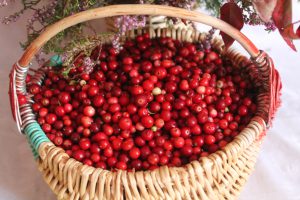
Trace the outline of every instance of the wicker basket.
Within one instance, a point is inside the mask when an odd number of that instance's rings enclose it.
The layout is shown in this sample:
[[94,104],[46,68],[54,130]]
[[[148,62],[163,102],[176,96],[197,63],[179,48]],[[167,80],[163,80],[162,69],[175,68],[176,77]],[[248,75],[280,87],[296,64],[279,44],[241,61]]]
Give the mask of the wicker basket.
[[[107,199],[119,200],[124,199],[201,199],[205,200],[230,199],[236,199],[253,169],[262,139],[275,111],[278,106],[281,84],[279,76],[273,65],[272,60],[263,52],[258,50],[249,39],[233,27],[218,19],[199,13],[171,7],[152,5],[117,5],[85,11],[66,18],[49,27],[28,47],[20,60],[15,64],[11,73],[11,81],[10,90],[13,113],[16,121],[21,130],[27,137],[37,160],[38,166],[50,188],[54,191],[58,199],[92,199],[96,200]],[[25,79],[29,66],[30,61],[36,52],[53,36],[67,27],[86,21],[99,18],[116,16],[125,14],[130,15],[161,15],[186,19],[207,24],[225,32],[241,44],[252,57],[249,59],[235,51],[223,51],[223,42],[216,38],[212,40],[212,47],[232,60],[235,66],[242,67],[253,77],[253,81],[259,88],[257,100],[258,104],[258,112],[248,125],[234,140],[221,150],[181,167],[170,167],[164,166],[152,171],[129,172],[120,170],[114,172],[87,166],[69,157],[64,150],[55,146],[46,136],[34,118],[30,103],[22,106],[18,106],[17,95],[26,93]],[[151,37],[169,36],[182,41],[202,41],[206,35],[193,30],[151,28],[129,32],[126,37],[133,37],[138,33],[149,30]],[[39,78],[43,78],[43,69],[37,71]]]

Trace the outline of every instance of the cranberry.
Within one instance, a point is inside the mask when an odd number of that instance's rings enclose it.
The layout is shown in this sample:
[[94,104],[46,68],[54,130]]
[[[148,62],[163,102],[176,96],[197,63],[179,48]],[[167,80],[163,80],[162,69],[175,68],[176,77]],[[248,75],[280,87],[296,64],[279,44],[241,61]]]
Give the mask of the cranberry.
[[[112,140],[112,144],[111,145],[114,150],[120,150],[122,146],[122,140],[120,138],[116,138]],[[106,145],[106,143],[103,144]],[[106,148],[105,146],[104,148]]]
[[121,118],[119,121],[119,127],[123,130],[129,130],[132,126],[132,122],[130,118],[129,118],[123,117],[125,118]]
[[163,110],[160,115],[161,118],[166,122],[170,120],[171,118],[171,112],[167,110]]
[[48,113],[48,109],[46,108],[40,108],[39,111],[39,116],[41,117],[45,117]]
[[142,123],[144,127],[149,128],[151,128],[153,126],[154,122],[153,118],[150,116],[144,116],[143,118],[142,116],[141,123]]
[[167,75],[167,70],[165,68],[161,67],[157,67],[156,69],[155,67],[154,74],[158,79],[164,79]]
[[85,107],[84,108],[83,113],[85,116],[92,117],[94,116],[96,112],[94,108],[91,106],[87,106]]
[[129,155],[132,159],[136,159],[140,157],[140,149],[135,147],[131,149],[129,153]]
[[67,150],[71,149],[72,145],[73,145],[71,140],[67,139],[63,141],[63,148]]
[[159,156],[157,154],[153,153],[154,154],[150,154],[147,159],[147,160],[150,164],[155,165],[159,162]]
[[154,113],[158,112],[161,108],[159,103],[157,102],[152,102],[149,106],[149,110]]
[[175,138],[180,136],[181,134],[181,132],[179,128],[173,128],[170,130],[170,134]]
[[133,95],[138,95],[143,93],[144,92],[143,87],[139,86],[140,85],[136,85],[132,87],[131,92]]
[[109,148],[104,149],[104,153],[103,153],[105,157],[112,157],[113,155],[113,149],[108,147]]
[[189,84],[187,80],[182,80],[179,85],[179,88],[184,91],[188,90],[189,88]]
[[82,118],[81,116],[81,124],[85,127],[87,128],[88,127],[92,124],[93,120],[93,119],[87,116],[83,116]]
[[225,119],[223,119],[219,121],[219,127],[224,130],[228,127],[228,121]]
[[85,154],[83,150],[78,150],[74,151],[72,155],[76,160],[81,161],[85,158]]
[[96,95],[93,99],[93,105],[96,107],[101,107],[103,105],[104,101],[104,97],[103,97],[100,95]]
[[193,153],[193,148],[190,146],[184,146],[181,150],[181,154],[184,156],[191,156]]
[[61,136],[57,136],[53,139],[55,140],[53,141],[55,145],[59,146],[63,144],[63,142],[64,142],[62,137]]
[[29,92],[32,94],[38,94],[40,91],[40,86],[37,84],[32,84],[29,88]]
[[97,95],[99,92],[99,87],[95,86],[90,86],[88,89],[88,95],[91,97]]
[[60,102],[64,104],[69,102],[71,99],[71,98],[70,94],[66,92],[63,92],[59,94],[58,98]]
[[238,109],[238,113],[240,116],[244,116],[248,114],[248,109],[245,105],[241,105]]
[[180,137],[176,137],[178,138],[174,138],[173,143],[174,147],[178,148],[182,148],[183,147],[185,143],[184,138]]
[[135,101],[136,105],[140,107],[144,107],[147,103],[147,96],[143,94],[140,94],[136,96]]
[[49,124],[53,124],[57,119],[56,115],[51,113],[50,113],[48,114],[47,114],[45,118],[47,123]]
[[141,135],[141,136],[144,140],[148,141],[153,140],[151,139],[155,136],[154,135],[152,130],[147,130],[149,129],[145,130],[144,130]]
[[131,139],[126,139],[122,144],[122,150],[127,151],[131,150],[133,148],[134,144],[133,140]]
[[214,136],[212,135],[206,135],[204,138],[204,143],[210,145],[216,142],[214,141],[216,140]]
[[152,91],[154,88],[154,83],[153,82],[149,80],[145,80],[142,85],[144,90],[147,91]]
[[183,127],[182,129],[181,127],[181,136],[184,138],[189,138],[191,133],[190,130],[191,129],[187,127]]
[[64,109],[65,113],[70,113],[71,112],[73,108],[71,104],[68,103],[64,105]]
[[108,166],[113,167],[116,165],[117,161],[118,160],[114,157],[109,157],[107,160],[107,162]]
[[122,170],[126,170],[127,168],[127,164],[124,162],[120,161],[116,163],[116,168]]
[[211,122],[206,122],[208,123],[205,123],[203,127],[203,131],[207,134],[212,134],[216,131],[216,127],[215,123]]
[[84,138],[80,140],[79,145],[82,150],[86,150],[90,148],[91,144],[90,140],[86,138]]

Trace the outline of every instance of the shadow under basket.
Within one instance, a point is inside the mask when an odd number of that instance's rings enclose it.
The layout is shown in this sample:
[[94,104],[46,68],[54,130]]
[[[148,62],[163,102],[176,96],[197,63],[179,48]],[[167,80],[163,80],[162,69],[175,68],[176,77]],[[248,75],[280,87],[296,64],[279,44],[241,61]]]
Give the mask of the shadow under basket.
[[[271,58],[265,53],[256,49],[252,42],[241,33],[229,25],[215,18],[196,12],[166,6],[148,5],[117,5],[90,10],[73,15],[49,27],[28,47],[23,56],[14,66],[11,75],[10,94],[13,114],[19,128],[27,137],[37,160],[39,170],[41,171],[46,182],[56,195],[58,199],[108,200],[137,199],[199,199],[206,200],[229,199],[236,199],[254,167],[262,139],[280,102],[279,98],[281,87],[280,77],[274,67]],[[18,106],[17,94],[26,94],[26,85],[25,80],[31,59],[46,41],[62,30],[78,23],[97,18],[116,16],[122,14],[128,14],[145,15],[158,14],[173,17],[178,17],[207,24],[223,31],[238,41],[251,55],[251,60],[234,50],[224,51],[222,39],[214,38],[211,42],[212,48],[232,61],[234,66],[244,68],[250,75],[254,84],[258,87],[257,96],[257,112],[250,122],[233,141],[226,145],[223,149],[185,165],[181,167],[171,167],[163,166],[151,171],[144,171],[130,172],[121,170],[111,171],[88,166],[68,156],[62,148],[57,147],[48,139],[35,119],[30,103]],[[128,32],[125,38],[132,38],[144,32],[149,32],[151,38],[166,36],[182,41],[197,42],[205,40],[206,34],[193,30],[186,30],[167,28],[161,29],[152,27]],[[41,80],[44,72],[41,67],[37,72]]]

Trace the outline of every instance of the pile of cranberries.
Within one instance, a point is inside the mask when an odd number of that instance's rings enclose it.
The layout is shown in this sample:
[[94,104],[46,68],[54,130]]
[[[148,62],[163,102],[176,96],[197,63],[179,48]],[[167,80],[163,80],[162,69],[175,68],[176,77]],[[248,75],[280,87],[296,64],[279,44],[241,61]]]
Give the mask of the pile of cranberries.
[[90,58],[101,61],[90,72],[85,71],[84,56],[79,56],[68,73],[68,78],[62,75],[62,69],[58,67],[50,68],[46,73],[43,85],[29,84],[28,90],[33,96],[34,103],[32,107],[43,130],[49,138],[55,145],[63,148],[69,156],[88,165],[112,170],[116,169],[129,170],[151,170],[163,165],[174,166],[180,166],[208,155],[222,148],[236,136],[250,120],[256,110],[254,87],[251,83],[247,74],[237,67],[233,66],[230,61],[220,57],[214,50],[200,50],[199,44],[183,42],[167,38],[150,39],[148,34],[138,36],[133,40],[126,41],[119,53],[112,47],[107,45],[95,49]]

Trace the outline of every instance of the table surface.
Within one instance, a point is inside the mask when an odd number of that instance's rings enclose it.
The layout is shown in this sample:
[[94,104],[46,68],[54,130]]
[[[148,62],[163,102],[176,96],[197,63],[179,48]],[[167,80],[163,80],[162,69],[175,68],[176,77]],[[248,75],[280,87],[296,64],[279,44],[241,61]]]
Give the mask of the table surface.
[[[300,185],[300,104],[300,53],[293,52],[284,42],[278,32],[270,33],[265,32],[262,27],[253,27],[245,26],[243,31],[259,48],[265,50],[274,60],[276,66],[281,75],[283,84],[282,106],[278,112],[272,128],[268,132],[267,136],[264,141],[257,162],[255,170],[250,177],[241,194],[239,200],[281,200],[285,199],[290,200],[300,200],[300,195],[299,191]],[[0,24],[0,88],[1,95],[0,108],[0,199],[15,200],[55,200],[54,196],[48,187],[43,181],[24,136],[19,135],[11,115],[8,96],[8,76],[11,66],[21,55],[22,51],[19,45],[19,41],[24,41],[26,36],[25,32],[26,14],[24,19],[7,26]],[[13,6],[9,6],[1,9],[0,18],[7,15],[17,8]],[[300,19],[300,4],[294,0],[294,19]],[[300,41],[295,41],[296,47],[300,50]]]

